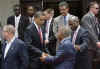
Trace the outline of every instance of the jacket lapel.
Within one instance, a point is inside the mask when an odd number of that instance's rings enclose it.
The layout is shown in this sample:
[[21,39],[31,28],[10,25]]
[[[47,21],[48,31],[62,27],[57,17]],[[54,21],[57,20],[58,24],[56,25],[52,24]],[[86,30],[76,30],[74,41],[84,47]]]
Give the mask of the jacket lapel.
[[15,43],[16,39],[12,42],[11,46],[8,51],[6,55],[5,60],[7,59],[7,58],[12,52],[15,46]]

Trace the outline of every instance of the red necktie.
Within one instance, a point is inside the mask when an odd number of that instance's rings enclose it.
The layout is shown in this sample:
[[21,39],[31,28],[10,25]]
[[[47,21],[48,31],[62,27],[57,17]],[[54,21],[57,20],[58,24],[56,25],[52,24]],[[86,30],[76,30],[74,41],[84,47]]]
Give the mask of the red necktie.
[[43,43],[43,39],[42,32],[40,27],[38,27],[38,32],[40,37],[41,43]]

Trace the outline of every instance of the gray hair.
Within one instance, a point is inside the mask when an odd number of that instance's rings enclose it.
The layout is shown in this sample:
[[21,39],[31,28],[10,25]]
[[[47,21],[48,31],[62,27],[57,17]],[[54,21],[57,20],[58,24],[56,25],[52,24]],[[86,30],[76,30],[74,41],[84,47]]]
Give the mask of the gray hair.
[[36,18],[41,18],[39,17],[45,14],[41,11],[39,11],[35,13],[34,16]]
[[15,34],[15,29],[13,25],[6,25],[3,27],[3,31],[8,32],[14,34]]
[[60,30],[62,35],[65,39],[65,37],[69,37],[71,35],[72,31],[70,28],[71,27],[62,26],[64,27],[60,27],[59,30],[59,32]]
[[66,8],[69,8],[69,4],[65,1],[59,3],[59,7],[64,6],[66,6]]
[[74,23],[79,23],[79,18],[76,16],[71,15],[73,16],[69,17],[69,21],[70,21]]

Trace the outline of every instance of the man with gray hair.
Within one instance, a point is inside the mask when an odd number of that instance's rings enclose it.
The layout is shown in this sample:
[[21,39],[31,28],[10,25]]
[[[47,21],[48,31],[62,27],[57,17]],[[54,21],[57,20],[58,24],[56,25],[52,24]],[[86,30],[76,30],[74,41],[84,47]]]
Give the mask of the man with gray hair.
[[15,30],[14,26],[10,25],[5,25],[3,29],[3,37],[5,41],[3,42],[2,47],[2,58],[1,65],[1,69],[27,69],[28,65],[29,61],[28,63],[28,54],[23,41],[19,39],[14,36],[15,34]]
[[[59,8],[61,15],[55,18],[54,21],[53,26],[53,30],[54,34],[56,34],[58,32],[58,28],[62,26],[69,26],[68,21],[70,16],[71,17],[73,15],[69,14],[69,4],[64,1],[59,3]],[[55,36],[56,36],[57,35],[55,35]]]
[[44,51],[45,53],[44,39],[44,35],[41,27],[44,23],[45,20],[44,15],[42,11],[39,11],[35,13],[34,16],[34,23],[30,24],[27,28],[25,34],[24,40],[26,44],[28,47],[29,54],[30,60],[29,68],[30,67],[29,69],[45,69],[41,67],[44,65],[44,64],[40,62],[40,59],[39,59],[43,54]]
[[76,52],[74,47],[71,41],[71,36],[70,38],[71,32],[71,31],[69,27],[61,27],[60,29],[59,27],[57,34],[57,38],[59,42],[59,44],[56,50],[56,55],[55,56],[47,55],[43,56],[40,58],[42,62],[51,63],[53,63],[55,67],[55,69],[74,69],[75,57]]
[[76,50],[77,51],[76,56],[75,65],[75,69],[89,69],[89,68],[88,64],[89,66],[88,59],[88,31],[82,28],[79,24],[80,23],[78,17],[74,16],[73,16],[69,18],[69,24],[73,32],[72,35],[72,42],[74,46],[74,47]]

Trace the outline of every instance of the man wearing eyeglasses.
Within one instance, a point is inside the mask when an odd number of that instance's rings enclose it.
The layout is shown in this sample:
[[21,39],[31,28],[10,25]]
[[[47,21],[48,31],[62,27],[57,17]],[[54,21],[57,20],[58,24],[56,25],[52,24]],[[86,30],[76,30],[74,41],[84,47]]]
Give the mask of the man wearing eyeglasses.
[[88,48],[89,58],[89,65],[90,69],[92,69],[92,64],[93,66],[92,61],[93,63],[93,58],[94,58],[96,53],[94,52],[97,52],[97,49],[100,48],[100,42],[98,38],[99,31],[98,27],[98,23],[96,15],[98,14],[99,10],[99,4],[96,2],[91,2],[89,6],[89,12],[85,15],[83,17],[81,21],[81,26],[86,29],[88,30],[89,36],[88,34],[89,38]]

